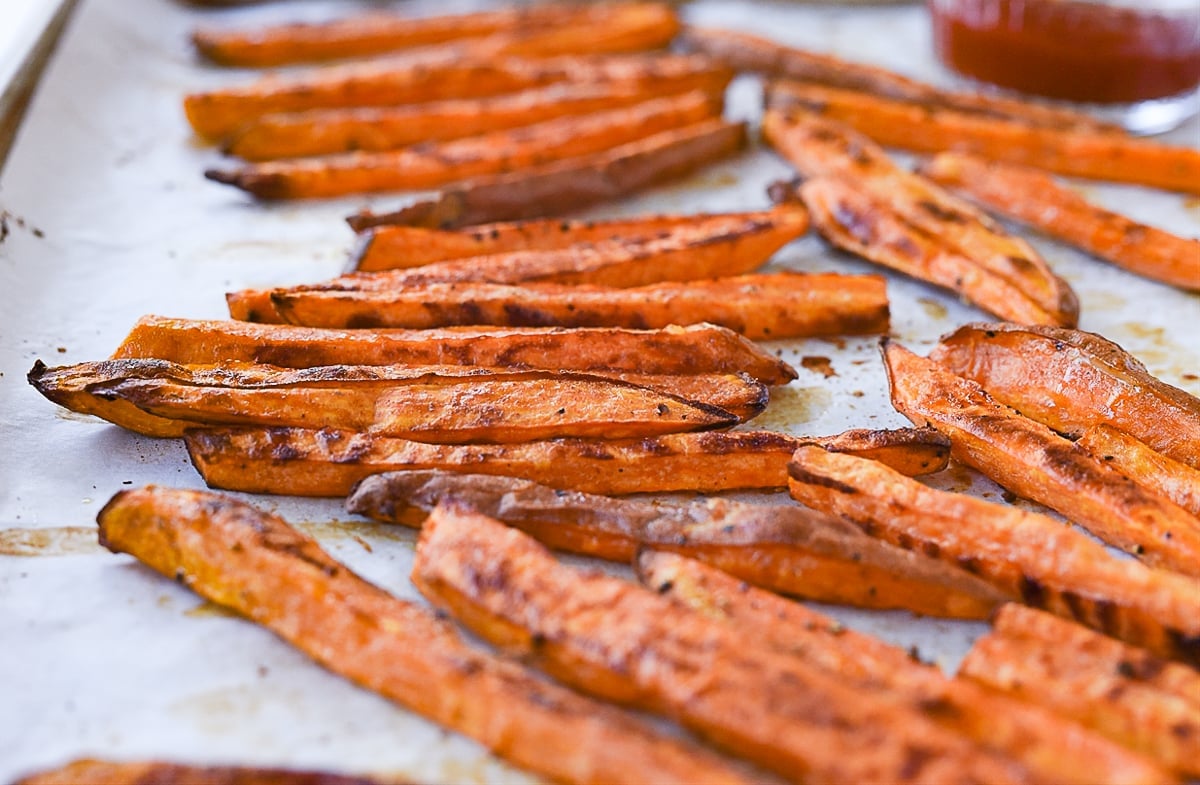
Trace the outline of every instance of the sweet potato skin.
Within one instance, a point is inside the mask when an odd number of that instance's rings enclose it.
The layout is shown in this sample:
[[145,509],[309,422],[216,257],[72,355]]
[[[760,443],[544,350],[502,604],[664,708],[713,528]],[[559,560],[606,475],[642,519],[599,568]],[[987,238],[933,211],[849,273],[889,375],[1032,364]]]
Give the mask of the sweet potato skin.
[[[541,220],[490,224],[457,231],[441,231],[399,226],[377,228],[367,236],[355,266],[361,272],[429,266],[435,263],[470,258],[504,258],[507,254],[553,251],[575,248],[651,246],[673,242],[698,254],[721,253],[748,259],[736,272],[748,272],[763,262],[781,246],[804,234],[808,228],[808,214],[801,204],[787,204],[771,210],[729,214],[652,216],[596,221]],[[704,265],[697,259],[695,279],[735,273],[729,265]]]
[[684,283],[671,282],[624,289],[539,283],[518,286],[486,283],[448,284],[434,283],[386,291],[274,293],[270,297],[277,311],[288,323],[335,328],[390,327],[426,328],[462,325],[661,328],[671,324],[713,323],[733,329],[751,339],[763,340],[807,336],[868,334],[887,331],[889,314],[885,280],[878,276],[779,272],[774,274],[754,274]]
[[348,511],[382,521],[418,526],[442,497],[451,497],[529,534],[547,547],[623,563],[630,562],[643,546],[683,553],[765,588],[819,601],[877,608],[899,608],[926,615],[956,618],[985,618],[1003,602],[1004,595],[983,581],[957,569],[874,540],[849,523],[792,505],[745,504],[717,498],[678,504],[615,498],[554,489],[518,478],[420,471],[367,476],[347,499]]
[[853,456],[833,454],[812,445],[798,448],[789,467],[789,489],[794,498],[811,507],[846,518],[876,537],[954,563],[1033,605],[1152,650],[1161,655],[1193,663],[1200,662],[1200,584],[1193,578],[1114,558],[1103,547],[1078,532],[1049,517],[973,497],[935,490],[906,478],[882,465]]
[[1089,427],[1107,423],[1136,437],[1164,455],[1200,470],[1200,400],[1153,377],[1142,364],[1116,344],[1094,334],[1082,331],[1000,324],[978,323],[965,325],[942,339],[930,356],[949,370],[982,386],[994,398],[1066,435],[1077,438]]
[[898,344],[884,342],[883,350],[893,406],[917,425],[932,425],[950,438],[953,458],[982,472],[1018,495],[1046,504],[1113,545],[1131,552],[1150,564],[1200,577],[1200,521],[1168,500],[1146,490],[1047,427],[994,400],[978,384],[954,375],[932,360],[919,357]]
[[355,232],[382,225],[403,225],[433,228],[451,228],[486,223],[564,214],[606,201],[618,199],[684,176],[704,166],[730,157],[748,145],[748,124],[714,119],[673,131],[664,132],[593,156],[586,156],[507,175],[483,178],[444,190],[439,196],[387,213],[358,212],[346,219]]
[[198,766],[154,761],[134,762],[120,762],[91,759],[80,759],[55,769],[38,772],[21,778],[13,785],[191,785],[201,783],[205,785],[385,785],[389,782],[400,785],[397,780],[300,770],[227,766]]
[[[330,430],[219,428],[190,429],[184,436],[193,464],[211,487],[250,492],[333,497],[347,496],[356,482],[371,474],[400,470],[431,469],[522,477],[559,489],[611,495],[651,492],[688,491],[712,492],[742,489],[779,489],[787,486],[787,463],[801,439],[770,431],[712,431],[630,440],[563,439],[508,445],[434,445],[400,439]],[[903,465],[913,464],[901,446],[889,452]]]
[[642,103],[581,116],[560,117],[529,126],[486,133],[482,135],[382,152],[358,152],[322,157],[248,164],[234,170],[208,170],[207,178],[235,186],[261,199],[323,198],[393,190],[426,190],[487,175],[494,175],[598,153],[666,131],[673,130],[710,119],[720,112],[721,102],[698,91],[674,97],[655,98]]
[[[1038,611],[1014,605],[1001,610],[994,631],[977,640],[959,669],[964,677],[1058,712],[1187,776],[1200,775],[1200,687],[1194,671],[1175,663],[1156,661],[1148,652],[1114,641],[1110,642],[1123,650],[1115,663],[1108,657],[1095,658],[1090,651],[1098,643],[1106,648],[1109,644],[1100,635]],[[1193,692],[1172,693],[1138,677],[1135,660],[1163,670],[1173,670],[1192,682]],[[1042,634],[1051,628],[1058,634],[1048,638]],[[1028,621],[1030,630],[1022,629]]]
[[[465,644],[451,626],[423,607],[396,598],[363,581],[282,520],[233,499],[204,492],[148,488],[121,492],[99,513],[100,543],[115,552],[129,553],[154,570],[268,628],[331,670],[424,716],[471,737],[517,765],[563,782],[594,783],[625,781],[631,757],[664,781],[690,782],[709,777],[726,782],[745,782],[747,777],[716,756],[686,742],[669,739],[628,716],[545,681],[519,665],[487,655]],[[573,742],[582,737],[597,741],[582,747]]]
[[857,685],[938,710],[931,714],[935,722],[962,732],[991,749],[1013,756],[1029,767],[1037,779],[1062,783],[1131,782],[1158,783],[1171,779],[1169,774],[1141,757],[1046,710],[983,690],[961,680],[946,678],[937,668],[918,661],[910,652],[846,628],[833,619],[799,604],[750,586],[721,571],[671,552],[642,550],[634,566],[640,583],[732,628],[780,652],[801,658]]
[[1073,245],[1136,274],[1191,291],[1200,290],[1200,240],[1183,238],[1160,229],[1136,222],[1126,216],[1100,208],[1044,173],[1031,169],[992,162],[973,156],[955,153],[942,153],[921,164],[919,171],[924,175],[991,210],[1030,226],[1042,233]]
[[455,328],[436,330],[326,330],[285,325],[275,326],[233,321],[175,319],[150,315],[140,319],[111,358],[156,358],[183,364],[214,364],[222,361],[259,363],[297,369],[342,363],[358,365],[454,365],[554,369],[578,371],[675,375],[690,373],[745,374],[767,385],[785,384],[796,378],[795,369],[732,331],[715,325],[673,326],[656,331],[600,328]]
[[[31,382],[48,397],[78,411],[95,414],[137,432],[144,424],[143,413],[155,418],[150,436],[181,436],[187,428],[202,425],[232,425],[302,427],[322,426],[439,443],[507,443],[568,436],[623,438],[732,426],[739,417],[708,401],[683,398],[678,390],[739,394],[741,390],[715,380],[709,385],[687,378],[634,376],[641,384],[613,375],[436,366],[328,366],[298,370],[232,363],[209,366],[183,366],[159,360],[110,360],[51,369],[35,367]],[[765,388],[751,381],[751,402],[745,402],[756,414],[762,407]],[[175,428],[161,426],[157,418],[169,420]]]
[[1165,456],[1128,434],[1108,425],[1101,424],[1089,428],[1076,443],[1093,455],[1150,491],[1166,498],[1200,519],[1200,471]]
[[412,579],[425,596],[491,642],[527,656],[554,677],[601,697],[672,716],[718,745],[794,781],[959,782],[973,780],[1004,782],[1023,781],[1027,774],[1019,765],[985,752],[958,735],[938,727],[916,711],[850,688],[835,676],[749,640],[734,630],[633,584],[594,572],[584,574],[561,565],[532,539],[466,507],[440,504],[422,528]]

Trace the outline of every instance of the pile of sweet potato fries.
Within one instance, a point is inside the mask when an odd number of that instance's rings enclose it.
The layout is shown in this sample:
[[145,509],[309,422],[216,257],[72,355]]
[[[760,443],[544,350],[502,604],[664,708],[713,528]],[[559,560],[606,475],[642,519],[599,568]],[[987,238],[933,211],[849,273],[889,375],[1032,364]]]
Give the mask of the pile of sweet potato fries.
[[[888,72],[722,30],[683,29],[672,7],[650,2],[539,6],[424,19],[377,16],[243,32],[200,31],[194,43],[215,64],[260,68],[309,63],[308,69],[186,98],[192,128],[244,162],[207,175],[267,200],[442,189],[390,215],[358,214],[354,270],[322,283],[228,292],[229,321],[143,317],[108,360],[31,369],[28,380],[50,401],[151,437],[181,438],[209,487],[256,493],[343,497],[351,514],[421,529],[411,580],[437,611],[374,588],[281,519],[226,495],[150,487],[118,493],[100,513],[100,541],[274,632],[333,672],[480,743],[517,766],[559,782],[1164,783],[1200,772],[1200,399],[1158,380],[1118,345],[1079,329],[1080,300],[1036,250],[983,211],[991,208],[1152,279],[1200,291],[1200,245],[1091,206],[1035,169],[1200,193],[1200,152],[1139,141],[1085,116],[1008,99],[945,91]],[[754,341],[878,333],[893,405],[916,427],[800,437],[748,426],[797,372]],[[799,175],[770,189],[775,206],[755,211],[581,221],[553,217],[676,178],[743,148],[748,127],[721,119],[725,88],[738,70],[768,76],[763,136]],[[831,245],[955,293],[1004,321],[963,325],[923,358],[889,338],[889,305],[883,276],[760,270],[778,250],[807,232],[811,223]],[[807,607],[796,599],[992,622],[955,677]],[[85,761],[26,783],[172,781],[371,782],[321,774]],[[1049,514],[933,488],[913,478],[943,470],[951,459],[1056,512],[1124,555]],[[637,582],[567,566],[550,549],[632,566]],[[890,159],[882,145],[938,154],[911,173]],[[785,490],[790,494],[731,500],[721,492]],[[466,643],[455,623],[495,648]],[[682,491],[689,499],[623,496]]]

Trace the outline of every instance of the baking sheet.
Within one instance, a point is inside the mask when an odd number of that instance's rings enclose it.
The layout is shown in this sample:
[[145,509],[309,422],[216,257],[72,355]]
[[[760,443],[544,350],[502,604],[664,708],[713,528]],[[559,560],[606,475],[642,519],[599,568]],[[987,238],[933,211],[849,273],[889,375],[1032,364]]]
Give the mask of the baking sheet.
[[[366,204],[388,209],[405,200],[398,196],[263,206],[199,176],[219,155],[193,141],[181,113],[184,92],[235,82],[247,75],[197,64],[185,38],[196,23],[240,25],[295,18],[317,19],[379,4],[316,1],[207,12],[160,0],[84,0],[44,80],[0,182],[0,206],[8,230],[0,255],[0,781],[82,755],[328,768],[343,771],[399,774],[423,782],[523,782],[529,779],[463,738],[449,734],[322,670],[262,629],[218,612],[178,586],[94,545],[94,515],[114,491],[147,483],[202,487],[178,442],[150,440],[57,408],[38,396],[23,379],[36,358],[53,365],[104,358],[141,314],[222,319],[225,290],[321,280],[342,271],[353,238],[341,217]],[[1169,383],[1200,395],[1200,298],[1133,277],[1056,244],[1034,241],[1077,290],[1083,305],[1082,326],[1120,342]],[[890,67],[933,81],[949,82],[933,61],[920,8],[826,8],[778,2],[711,2],[686,7],[690,19],[765,34],[784,41]],[[907,424],[889,405],[873,338],[782,342],[769,345],[795,364],[806,356],[830,358],[836,377],[805,370],[752,425],[811,435]],[[353,521],[335,501],[246,497],[298,523],[365,578],[408,598],[412,534]],[[753,209],[767,205],[764,186],[789,170],[769,153],[757,150],[673,186],[590,214]],[[986,315],[930,287],[889,275],[894,336],[921,352],[954,326]],[[835,609],[847,625],[877,633],[951,669],[983,626]],[[1079,187],[1103,203],[1182,234],[1200,236],[1200,201],[1144,189],[1088,184]],[[774,265],[790,269],[867,271],[873,268],[830,251],[810,236],[779,252]],[[929,482],[999,499],[999,488],[960,467]],[[753,79],[735,83],[729,114],[756,118],[759,92]],[[478,2],[404,2],[413,14],[470,11]],[[1167,138],[1200,145],[1200,126],[1195,121]]]

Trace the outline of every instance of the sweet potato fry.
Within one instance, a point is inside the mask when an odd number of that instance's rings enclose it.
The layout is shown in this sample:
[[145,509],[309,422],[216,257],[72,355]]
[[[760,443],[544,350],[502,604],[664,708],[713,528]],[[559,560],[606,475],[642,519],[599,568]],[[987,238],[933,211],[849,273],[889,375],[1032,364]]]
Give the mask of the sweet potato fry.
[[[676,393],[675,377],[639,376],[645,387],[608,375],[528,370],[487,369],[461,366],[327,366],[299,370],[232,363],[209,366],[183,366],[161,360],[128,359],[53,368],[36,364],[28,379],[47,398],[74,411],[93,414],[145,435],[176,437],[195,425],[320,426],[440,443],[509,443],[570,436],[589,438],[628,438],[736,425],[739,417],[709,402],[687,400]],[[751,398],[763,406],[765,388],[751,380]],[[711,383],[708,389],[742,394],[742,389],[724,390]]]
[[[560,489],[608,495],[648,492],[690,491],[711,492],[742,489],[778,489],[787,486],[787,463],[797,446],[812,441],[768,431],[714,431],[625,440],[563,439],[507,445],[437,445],[369,434],[293,428],[201,428],[187,431],[185,439],[193,464],[211,487],[252,492],[325,497],[347,496],[357,482],[370,475],[389,471],[429,469],[521,477]],[[872,455],[894,459],[903,468],[911,468],[908,451],[928,452],[921,431],[903,430],[915,444]]]
[[1070,244],[1136,274],[1188,290],[1200,291],[1200,240],[1184,238],[1157,228],[1138,223],[1123,215],[1098,207],[1044,173],[1031,169],[992,162],[974,156],[957,153],[942,153],[925,162],[919,170],[922,174],[989,209],[1033,227],[1041,233]]
[[770,210],[728,214],[654,215],[593,221],[579,221],[546,219],[489,224],[456,230],[436,230],[402,226],[379,227],[366,234],[355,265],[360,272],[400,269],[471,257],[490,257],[517,252],[552,251],[577,246],[595,246],[607,243],[642,244],[687,240],[689,246],[722,247],[727,239],[735,242],[742,233],[766,239],[761,245],[748,243],[732,251],[741,254],[751,253],[763,262],[780,246],[804,233],[809,225],[807,211],[799,203],[789,203]]
[[[421,606],[396,598],[364,581],[279,518],[232,499],[203,492],[150,488],[118,493],[99,514],[100,542],[114,552],[131,554],[151,568],[272,631],[331,670],[427,718],[470,737],[516,765],[562,782],[601,783],[651,779],[687,783],[701,781],[746,782],[746,774],[706,750],[663,734],[621,712],[541,679],[523,666],[488,655],[463,642],[451,626]],[[629,761],[638,760],[637,776],[630,778]]]
[[953,458],[982,472],[1012,492],[1051,507],[1110,544],[1135,554],[1150,564],[1200,577],[1200,521],[1167,499],[1146,490],[1080,447],[992,398],[975,382],[956,376],[932,360],[915,355],[899,345],[885,342],[883,349],[893,405],[916,425],[931,425],[950,438]]
[[865,92],[894,99],[953,108],[985,116],[1004,117],[1041,126],[1082,129],[1123,134],[1121,127],[1102,122],[1087,114],[979,92],[950,92],[881,68],[848,61],[830,55],[792,48],[758,36],[721,29],[688,27],[683,31],[684,48],[708,55],[740,71],[755,71],[771,77]]
[[392,190],[425,190],[486,175],[493,175],[595,153],[709,119],[720,113],[720,101],[698,91],[582,116],[561,117],[532,125],[439,143],[430,143],[388,152],[347,154],[325,157],[249,164],[233,170],[209,170],[205,174],[209,179],[235,186],[263,199],[319,198]]
[[1006,279],[946,245],[939,239],[904,221],[891,209],[874,200],[849,182],[840,178],[826,176],[808,180],[800,186],[799,193],[810,210],[815,227],[829,243],[843,250],[902,273],[955,292],[971,303],[1000,317],[1027,324],[1058,324],[1060,316],[1047,310],[1027,293]]
[[596,696],[670,716],[715,744],[796,782],[902,782],[1023,781],[1028,772],[1011,760],[989,753],[958,734],[938,726],[917,709],[847,685],[841,677],[761,645],[739,631],[638,586],[598,572],[585,573],[564,566],[532,539],[462,505],[442,502],[423,525],[411,579],[426,597],[490,642],[528,658],[556,678]]
[[1170,458],[1200,470],[1200,399],[1153,377],[1144,365],[1116,344],[1090,332],[1008,324],[968,324],[942,339],[930,357],[960,376],[978,383],[994,398],[1070,437],[1078,437],[1091,426],[1107,424],[1126,432]]
[[802,437],[798,443],[802,445],[818,445],[831,452],[852,454],[860,457],[878,461],[907,476],[918,476],[940,472],[948,466],[951,442],[933,428],[901,428],[897,429],[851,429],[834,435],[814,438]]
[[628,564],[641,546],[684,553],[768,589],[820,601],[875,608],[905,609],[925,615],[958,618],[986,618],[1006,597],[981,579],[938,561],[874,540],[849,523],[798,506],[736,503],[719,497],[677,504],[615,498],[555,489],[519,478],[426,471],[376,474],[361,481],[347,500],[347,510],[378,520],[418,526],[443,496],[465,502],[478,511],[528,533],[548,547]]
[[[965,677],[1054,711],[1161,762],[1164,766],[1191,776],[1200,776],[1200,679],[1195,671],[1181,665],[1157,660],[1148,652],[1109,639],[1039,611],[1010,604],[999,613],[995,631],[977,640],[962,664],[960,673]],[[1181,681],[1191,681],[1191,692],[1168,692],[1139,678],[1138,671],[1126,658],[1178,673]],[[1092,646],[1108,648],[1110,643],[1124,651],[1118,658],[1094,656]]]
[[384,785],[389,782],[400,785],[399,779],[352,776],[323,772],[270,768],[257,768],[233,766],[201,766],[153,761],[121,762],[90,759],[80,759],[55,769],[38,772],[19,779],[14,785],[149,785],[260,785]]
[[941,107],[888,99],[848,90],[792,84],[771,93],[776,105],[800,104],[826,118],[844,123],[884,145],[922,153],[957,152],[1082,178],[1128,183],[1200,195],[1200,150],[1161,143],[1111,132],[1041,126],[1019,120],[988,116]]
[[790,492],[805,505],[848,519],[880,539],[951,562],[1036,606],[1173,658],[1200,663],[1200,584],[1192,578],[1115,557],[1090,538],[1050,517],[966,495],[935,490],[908,479],[880,463],[832,453],[815,446],[798,448],[788,469]]
[[611,3],[581,6],[552,4],[508,8],[458,15],[415,18],[386,14],[360,15],[323,23],[295,23],[244,31],[196,30],[191,39],[201,55],[220,65],[258,68],[364,57],[465,39],[482,38],[499,34],[541,33],[562,28],[587,29],[594,35],[624,28],[642,29],[648,40],[639,48],[662,46],[675,36],[679,25],[673,9],[664,4],[642,3]]
[[614,239],[543,250],[519,250],[431,263],[417,267],[348,274],[322,284],[303,285],[277,291],[301,293],[309,291],[384,291],[429,283],[474,282],[506,283],[539,282],[592,285],[626,288],[668,281],[685,281],[739,275],[759,268],[782,246],[806,232],[809,214],[800,204],[786,204],[769,211],[711,216],[672,226],[652,236]]
[[684,176],[700,168],[730,156],[746,147],[747,125],[715,119],[677,130],[665,132],[601,153],[501,176],[483,178],[443,191],[440,196],[388,213],[360,212],[346,219],[356,232],[383,225],[420,226],[430,228],[450,228],[492,222],[565,214],[603,201],[617,199]]
[[326,110],[265,116],[240,129],[225,145],[226,152],[252,162],[353,152],[381,152],[427,142],[439,142],[540,123],[559,117],[581,115],[628,106],[658,97],[700,90],[718,99],[729,81],[729,74],[717,71],[684,73],[652,85],[648,83],[563,83],[492,97],[452,100],[407,106]]
[[1132,436],[1109,425],[1099,424],[1088,429],[1076,443],[1094,456],[1152,492],[1170,500],[1200,519],[1200,471],[1165,456]]
[[290,326],[267,326],[234,321],[188,320],[146,315],[140,319],[113,355],[113,359],[130,358],[156,358],[184,364],[212,364],[220,362],[251,362],[295,368],[340,364],[367,365],[466,365],[577,371],[673,375],[744,373],[767,385],[784,385],[797,377],[792,367],[730,330],[707,324],[651,330],[612,328],[457,328],[434,330],[327,330]]
[[280,316],[288,323],[319,327],[393,327],[426,328],[463,325],[661,328],[673,324],[713,323],[735,330],[752,339],[781,339],[790,337],[879,333],[888,329],[888,303],[884,279],[877,276],[780,272],[775,274],[755,274],[682,283],[671,282],[624,289],[542,283],[515,285],[478,283],[450,284],[433,283],[383,291],[340,291],[273,292],[270,298]]
[[191,127],[204,138],[222,140],[263,115],[335,108],[380,107],[454,99],[487,97],[567,81],[655,82],[659,78],[670,79],[720,68],[704,57],[653,54],[589,57],[528,58],[469,55],[453,48],[372,62],[325,68],[285,77],[266,77],[243,86],[187,95],[183,106]]
[[980,688],[964,681],[947,679],[937,668],[915,661],[906,650],[845,628],[831,618],[773,594],[750,587],[730,575],[679,555],[657,551],[642,551],[636,562],[637,577],[647,588],[670,597],[711,618],[724,621],[743,634],[778,651],[796,656],[842,677],[854,685],[882,691],[924,707],[939,707],[929,715],[934,721],[964,733],[985,746],[1021,761],[1042,781],[1088,785],[1099,782],[1161,782],[1172,779],[1163,769],[1051,712]]
[[[822,118],[807,108],[767,109],[762,126],[766,139],[807,178],[828,176],[843,177],[870,199],[894,211],[897,216],[954,251],[973,260],[986,271],[1005,280],[1054,317],[1055,323],[1072,327],[1078,320],[1079,303],[1075,294],[1027,242],[1008,233],[984,213],[921,176],[906,171],[897,166],[874,141],[841,124]],[[793,89],[816,90],[806,86]]]

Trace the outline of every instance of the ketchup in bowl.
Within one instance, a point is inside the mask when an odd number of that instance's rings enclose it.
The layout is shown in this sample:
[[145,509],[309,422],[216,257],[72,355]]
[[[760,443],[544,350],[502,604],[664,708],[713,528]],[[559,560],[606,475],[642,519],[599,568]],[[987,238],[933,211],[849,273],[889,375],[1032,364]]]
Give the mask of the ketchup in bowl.
[[1200,0],[1109,0],[1100,3],[1081,0],[929,0],[935,49],[942,62],[964,76],[1038,96],[1094,104],[1128,104],[1193,96],[1200,81]]

